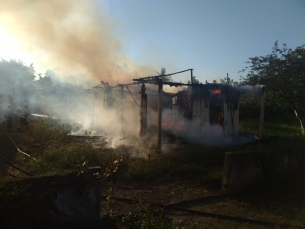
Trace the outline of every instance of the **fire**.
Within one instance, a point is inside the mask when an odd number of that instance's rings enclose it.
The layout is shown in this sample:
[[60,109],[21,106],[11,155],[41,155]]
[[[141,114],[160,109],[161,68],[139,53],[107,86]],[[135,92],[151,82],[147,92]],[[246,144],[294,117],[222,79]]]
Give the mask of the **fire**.
[[259,137],[256,135],[254,135],[254,138],[257,140],[259,140]]
[[219,121],[224,117],[223,112],[221,115],[220,113],[219,120]]
[[[178,131],[183,131],[183,127],[182,129],[183,123],[172,123],[162,122],[161,125],[162,129],[167,130],[174,130],[176,129]],[[157,126],[157,122],[152,122],[152,124]]]
[[212,94],[221,94],[221,90],[217,89],[216,89],[212,91]]
[[172,129],[172,128],[174,124],[172,123],[168,123],[162,122],[161,124],[162,128],[167,129]]

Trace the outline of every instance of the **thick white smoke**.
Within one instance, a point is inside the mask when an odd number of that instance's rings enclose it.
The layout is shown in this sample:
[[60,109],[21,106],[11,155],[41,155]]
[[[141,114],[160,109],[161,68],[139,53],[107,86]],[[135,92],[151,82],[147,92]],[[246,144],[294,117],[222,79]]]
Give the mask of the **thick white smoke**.
[[[147,75],[151,70],[146,67],[134,68],[131,60],[124,56],[121,51],[121,45],[113,34],[113,32],[118,26],[101,6],[98,0],[87,1],[79,0],[54,0],[50,1],[32,0],[2,0],[0,3],[0,29],[6,33],[18,38],[17,42],[21,43],[20,47],[24,47],[25,51],[35,57],[36,61],[36,65],[41,64],[50,69],[56,69],[62,76],[83,74],[76,79],[80,82],[85,82],[89,81],[97,83],[102,79],[113,84],[118,81],[121,83],[129,83],[133,78],[143,74]],[[129,67],[128,72],[117,66],[123,63]],[[0,44],[5,47],[8,44]]]

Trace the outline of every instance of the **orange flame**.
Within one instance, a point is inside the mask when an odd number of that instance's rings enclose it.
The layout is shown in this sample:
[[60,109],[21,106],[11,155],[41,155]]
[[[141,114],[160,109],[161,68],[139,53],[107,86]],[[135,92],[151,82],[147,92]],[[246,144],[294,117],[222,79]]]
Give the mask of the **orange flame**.
[[259,137],[256,135],[254,135],[254,138],[257,140],[259,140]]
[[216,89],[212,91],[212,94],[221,94],[221,90],[217,89]]

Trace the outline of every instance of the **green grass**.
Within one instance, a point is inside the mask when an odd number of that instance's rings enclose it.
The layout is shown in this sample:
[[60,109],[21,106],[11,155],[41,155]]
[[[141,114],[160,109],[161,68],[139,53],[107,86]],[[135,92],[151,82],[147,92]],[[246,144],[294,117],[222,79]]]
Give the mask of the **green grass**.
[[114,149],[108,148],[106,147],[98,149],[93,148],[90,143],[83,141],[77,141],[67,134],[72,130],[72,126],[55,123],[51,120],[44,121],[40,120],[38,123],[32,123],[30,135],[34,137],[36,147],[31,149],[31,155],[39,160],[37,162],[28,158],[25,159],[25,164],[28,171],[35,175],[42,175],[54,173],[63,174],[70,172],[72,170],[76,170],[76,166],[85,162],[90,166],[99,166],[112,160],[115,160],[118,156]]
[[188,149],[183,149],[160,155],[152,160],[148,160],[136,158],[131,159],[124,170],[121,174],[123,180],[131,182],[150,182],[163,179],[168,181],[175,180],[188,180],[192,181],[197,180],[212,182],[216,180],[221,184],[223,166],[223,162],[225,150],[217,147],[191,147]]
[[[174,150],[170,152],[161,154],[148,160],[144,158],[137,158],[129,157],[124,163],[120,163],[118,170],[114,175],[109,177],[114,181],[122,181],[126,183],[144,183],[162,181],[169,182],[177,180],[181,180],[210,185],[215,188],[220,189],[222,180],[224,158],[225,152],[234,151],[259,150],[245,146],[226,148],[222,148],[215,146],[199,146],[197,147],[189,147],[185,149]],[[73,127],[68,125],[62,125],[51,120],[47,120],[31,124],[30,134],[35,141],[35,146],[30,150],[32,155],[39,160],[37,162],[27,158],[25,160],[26,170],[35,175],[42,175],[54,173],[64,174],[76,169],[75,165],[79,165],[86,161],[89,166],[102,166],[104,170],[112,165],[115,160],[120,159],[120,155],[130,152],[133,148],[122,146],[115,149],[105,147],[98,149],[93,148],[89,143],[76,141],[68,135]],[[304,145],[304,137],[302,136],[298,121],[293,116],[280,116],[266,121],[264,127],[264,134],[268,136],[279,136],[278,139],[272,140],[267,144],[262,147],[264,152],[276,152],[277,148],[289,147],[299,145]],[[0,184],[0,209],[6,206],[10,206],[6,211],[10,214],[16,214],[17,218],[26,211],[18,212],[19,201],[21,205],[27,206],[28,203],[21,202],[26,199],[27,192],[23,187],[15,186],[10,186]],[[135,223],[141,226],[141,223],[150,227],[150,223],[160,224],[160,228],[170,228],[163,216],[158,210],[147,207],[147,211],[151,211],[151,215],[141,215],[143,212],[133,213],[125,218],[127,226]],[[241,133],[251,133],[258,134],[259,120],[243,120],[241,123]],[[269,188],[270,196],[287,186],[281,181],[282,186],[273,191]],[[302,223],[304,223],[304,213],[302,208],[298,213]],[[7,177],[1,176],[0,178],[4,181]],[[156,217],[160,217],[158,221],[153,221]],[[235,202],[229,202],[230,207]],[[138,219],[146,217],[144,220]]]
[[[270,140],[268,143],[263,145],[263,151],[267,152],[274,151],[278,149],[287,148],[297,146],[305,146],[305,136],[302,135],[299,121],[292,115],[278,115],[280,116],[275,116],[271,119],[264,122],[264,128],[263,132],[264,136],[277,136],[278,138]],[[258,135],[259,133],[259,120],[252,120],[249,119],[241,121],[240,126],[240,133],[252,133]],[[250,149],[247,147],[245,147],[245,151]]]
[[127,229],[131,228],[136,229],[169,229],[176,228],[169,222],[168,222],[164,214],[164,210],[160,208],[152,206],[148,204],[146,204],[138,206],[138,212],[133,213],[129,213],[129,214],[122,218],[122,228],[126,228]]
[[[301,131],[300,124],[296,117],[292,115],[277,115],[279,116],[275,116],[271,119],[265,120],[264,125],[264,135],[267,136],[275,136],[292,138],[296,138],[303,137]],[[249,133],[258,134],[259,132],[260,119],[252,120],[254,119],[245,119],[247,120],[242,120],[240,123],[240,132],[243,133]]]
[[[266,152],[276,152],[277,148],[289,147],[299,145],[304,145],[304,137],[302,136],[298,121],[294,116],[278,116],[266,121],[264,125],[264,134],[267,136],[279,136],[278,139],[274,139],[263,145],[263,149],[255,147],[242,146],[238,147],[222,148],[215,146],[190,147],[161,154],[149,160],[142,158],[136,158],[130,157],[115,176],[117,180],[132,182],[150,182],[162,179],[171,180],[183,179],[186,180],[200,180],[200,182],[221,183],[224,158],[225,152],[232,151],[262,150]],[[35,147],[30,149],[31,155],[38,159],[38,162],[25,157],[26,170],[35,175],[56,174],[64,174],[76,169],[76,166],[86,161],[89,166],[101,166],[106,167],[113,161],[119,158],[122,153],[127,153],[134,149],[122,146],[115,149],[105,147],[97,149],[92,147],[89,143],[82,141],[77,141],[67,134],[75,127],[68,125],[64,125],[50,119],[51,120],[39,120],[38,122],[31,124],[30,135],[35,141]],[[241,123],[241,133],[249,133],[258,134],[259,120],[243,120]],[[1,175],[1,179],[6,177]]]
[[[111,162],[119,158],[123,153],[127,153],[133,149],[129,147],[121,146],[115,149],[105,147],[97,149],[92,147],[90,143],[74,141],[68,134],[73,127],[66,125],[62,125],[51,120],[44,121],[40,120],[39,122],[33,124],[30,133],[39,147],[31,149],[31,154],[39,160],[37,162],[27,158],[25,162],[27,171],[35,175],[41,175],[58,173],[59,174],[64,174],[76,169],[75,166],[81,164],[86,161],[89,166],[101,166],[104,168],[108,167]],[[149,161],[143,158],[136,158],[130,157],[124,165],[120,166],[119,170],[112,178],[123,181],[134,182],[151,182],[162,179],[171,180],[181,179],[190,180],[195,180],[197,179],[212,183],[216,181],[220,184],[222,177],[223,161],[225,149],[214,146],[210,147],[190,147],[187,149],[182,149],[167,153],[161,154]]]
[[[183,179],[186,180],[199,180],[202,182],[221,183],[224,157],[225,152],[231,151],[258,150],[246,146],[226,148],[222,148],[215,146],[203,146],[201,147],[190,147],[173,151],[168,153],[161,154],[156,157],[149,160],[142,158],[129,158],[128,160],[116,175],[116,180],[132,182],[151,182],[162,179],[169,180]],[[123,146],[116,149],[111,149],[106,147],[98,149],[92,148],[90,144],[85,142],[74,142],[68,134],[73,127],[66,125],[57,124],[51,120],[47,121],[40,121],[33,126],[32,130],[32,134],[39,145],[39,149],[32,149],[34,156],[40,160],[37,162],[27,159],[27,169],[34,174],[65,173],[75,169],[74,165],[86,161],[89,166],[107,166],[108,163],[118,158],[121,153],[127,153],[133,149]],[[279,139],[271,140],[268,145],[264,145],[264,151],[274,151],[278,148],[302,144],[304,138],[301,134],[300,128],[297,120],[292,116],[279,116],[265,122],[264,127],[264,134],[268,136],[279,136]],[[241,133],[251,133],[258,134],[259,120],[243,120],[241,123]]]

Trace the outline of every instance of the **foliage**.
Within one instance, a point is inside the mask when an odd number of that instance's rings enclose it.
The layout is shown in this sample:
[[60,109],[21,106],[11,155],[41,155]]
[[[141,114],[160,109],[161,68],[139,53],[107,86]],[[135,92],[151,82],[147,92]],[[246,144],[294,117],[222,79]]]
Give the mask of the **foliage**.
[[[199,81],[196,77],[197,76],[193,76],[193,84],[201,84],[203,83]],[[192,86],[186,86],[188,87],[183,87],[183,90],[187,90],[190,91],[192,90]],[[192,83],[190,79],[189,81],[188,79],[187,84],[191,84]]]
[[[239,116],[240,114],[240,120],[255,119],[259,118],[260,116],[261,104],[261,98],[259,94],[259,92],[255,93],[247,94],[242,94],[240,97],[239,107],[240,105],[240,111]],[[265,100],[265,113],[264,117],[265,121],[271,121],[275,117],[273,116],[283,115],[287,115],[292,114],[292,110],[286,107],[285,107],[278,103],[274,103],[271,96],[270,95],[267,90],[267,94]]]
[[12,104],[14,100],[12,95],[8,94],[0,94],[0,104],[5,103]]
[[286,43],[281,50],[278,46],[278,42],[275,42],[272,53],[266,56],[248,58],[251,60],[246,63],[251,64],[249,73],[247,75],[243,80],[244,84],[256,85],[257,84],[266,85],[270,94],[276,102],[281,104],[281,106],[291,107],[298,110],[305,110],[305,105],[303,99],[305,95],[304,87],[305,79],[305,45],[299,46],[295,50],[287,49]]
[[72,129],[72,126],[68,124],[61,124],[57,121],[50,118],[51,119],[39,119],[38,122],[34,123],[31,125],[30,134],[35,140],[35,141],[39,146],[41,150],[45,149],[53,145],[56,146],[60,144],[68,143],[70,140],[68,133],[70,133]]
[[33,89],[32,83],[35,77],[35,70],[32,63],[30,66],[26,66],[22,61],[18,60],[9,60],[9,61],[2,59],[0,62],[0,82],[1,80],[0,91],[2,93],[7,93],[12,95],[16,101],[21,103],[25,102],[28,98],[28,92]]
[[[293,115],[274,115],[273,118],[264,123],[264,135],[269,136],[278,136],[284,138],[297,138],[302,136],[302,135],[299,130],[299,125],[297,121]],[[240,122],[240,131],[243,133],[249,133],[258,134],[259,128],[259,119],[245,119]]]
[[160,208],[154,207],[149,204],[144,204],[146,205],[140,205],[138,210],[140,210],[138,212],[134,213],[130,213],[126,216],[122,218],[122,228],[123,228],[130,229],[128,228],[137,229],[169,229],[173,228],[170,222],[167,221],[164,214],[164,210]]
[[3,59],[0,62],[0,70],[1,74],[0,75],[2,83],[4,81],[13,83],[15,81],[20,80],[24,83],[29,83],[33,81],[35,77],[35,70],[33,64],[29,65],[31,66],[27,66],[20,60],[16,60],[12,59],[8,61]]
[[[240,120],[251,119],[258,119],[256,118],[260,117],[260,100],[258,96],[254,94],[242,94],[240,97],[239,105],[240,111],[239,116],[240,114]],[[269,114],[269,112],[266,112],[266,114]]]
[[112,210],[107,211],[105,215],[104,213],[101,219],[101,228],[110,228],[108,229],[114,228],[118,228],[117,224],[117,220]]
[[[269,141],[267,137],[266,142],[262,142],[262,144],[252,144],[250,143],[240,147],[236,150],[243,151],[258,151],[266,153],[277,153],[279,149],[288,148],[295,146],[304,146],[304,138],[302,134],[299,130],[298,122],[293,115],[277,115],[268,121],[264,123],[264,135],[273,137]],[[259,134],[259,120],[247,119],[240,122],[240,130],[241,134],[246,133]]]
[[72,127],[69,125],[65,125],[57,123],[50,119],[51,120],[41,120],[36,123],[33,123],[30,132],[31,135],[35,141],[34,147],[31,151],[33,156],[38,159],[38,162],[26,158],[26,166],[29,171],[34,174],[59,173],[65,173],[80,168],[80,165],[87,166],[100,166],[105,162],[112,160],[115,161],[118,157],[114,150],[105,146],[97,149],[92,147],[92,145],[88,142],[76,140],[70,135],[68,135]]
[[[214,146],[205,146],[189,147],[186,149],[179,149],[153,157],[149,161],[145,158],[137,158],[129,157],[128,153],[131,149],[125,146],[121,146],[116,149],[107,148],[106,146],[102,148],[93,148],[89,142],[77,141],[67,134],[72,126],[65,126],[51,121],[40,121],[33,126],[31,133],[38,145],[38,149],[32,149],[31,152],[38,162],[36,162],[30,159],[26,159],[27,170],[31,173],[35,174],[58,173],[66,173],[72,170],[78,169],[83,172],[88,166],[102,166],[102,172],[99,176],[108,177],[113,181],[117,180],[127,182],[152,182],[162,179],[168,180],[178,179],[199,180],[212,183],[216,182],[221,183],[224,155],[226,151],[237,150],[231,148],[222,148]],[[265,123],[265,135],[270,136],[279,136],[281,137],[277,145],[281,146],[291,143],[293,138],[297,142],[301,135],[298,131],[298,122],[291,116],[274,116],[273,119]],[[241,132],[257,133],[259,120],[246,119],[241,122]],[[246,150],[241,147],[238,150]]]
[[305,118],[304,114],[305,110],[305,105],[304,101],[305,93],[304,86],[305,88],[305,45],[300,46],[293,50],[287,48],[286,44],[283,45],[283,49],[278,47],[278,42],[275,42],[272,53],[265,56],[253,57],[246,63],[250,64],[250,69],[246,77],[242,77],[243,84],[254,85],[259,84],[266,85],[268,92],[267,102],[272,103],[274,107],[278,107],[282,109],[290,109],[294,111],[301,124],[303,134],[305,134],[304,124]]
[[[215,146],[207,147],[189,147],[186,149],[181,149],[159,155],[148,160],[143,158],[133,158],[128,156],[129,147],[121,146],[116,149],[110,149],[106,148],[99,149],[95,149],[85,142],[76,142],[66,134],[72,127],[57,123],[52,120],[41,120],[35,124],[30,132],[34,139],[40,144],[38,148],[33,151],[40,162],[28,161],[28,166],[38,173],[47,173],[56,171],[68,171],[76,168],[80,171],[85,171],[89,165],[102,165],[103,171],[100,175],[100,178],[114,181],[119,180],[126,182],[144,182],[155,181],[165,177],[170,179],[199,181],[219,186],[221,185],[224,153],[233,149],[223,149]],[[120,219],[116,218],[110,207],[101,220],[104,227],[109,228],[122,226],[124,228],[172,228],[171,223],[165,218],[163,209],[153,207],[149,205],[140,205],[137,212],[133,212],[125,216],[119,226]],[[4,212],[18,217],[26,212],[29,201],[27,197],[27,191],[24,187],[12,186],[3,190],[1,185],[0,190],[0,213]],[[297,122],[293,122],[291,117],[279,116],[270,121],[265,124],[267,135],[280,135],[279,141],[271,142],[267,149],[277,147],[282,147],[284,143],[291,146],[293,138],[294,140],[301,134],[297,132]],[[245,120],[241,123],[243,131],[255,132],[258,126],[256,120]],[[240,147],[239,150],[246,150],[246,147]],[[300,217],[305,214],[299,211]],[[107,200],[111,201],[111,194]],[[2,206],[9,206],[8,210],[4,207]],[[22,212],[17,209],[22,208]]]
[[165,82],[169,82],[173,81],[172,77],[170,76],[164,76],[163,75],[167,74],[166,73],[166,69],[164,68],[162,68],[160,72],[157,72],[157,73],[159,76],[163,76],[163,77],[162,78],[163,81]]
[[[197,76],[193,76],[193,84],[201,84],[203,83],[199,81],[196,77]],[[191,82],[189,79],[187,83],[190,84],[191,84]]]
[[218,168],[222,171],[225,150],[217,147],[191,147],[188,149],[181,149],[159,155],[155,158],[147,161],[145,158],[131,158],[127,164],[125,169],[121,172],[121,179],[126,181],[143,182],[152,182],[159,179],[184,179],[186,178],[190,180],[202,179],[208,176],[209,172]]

